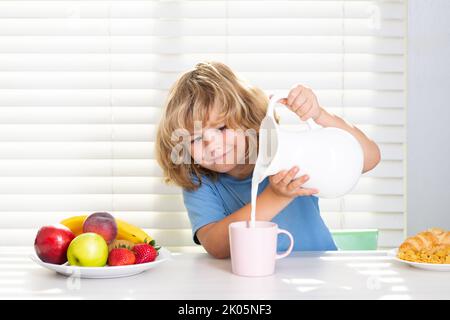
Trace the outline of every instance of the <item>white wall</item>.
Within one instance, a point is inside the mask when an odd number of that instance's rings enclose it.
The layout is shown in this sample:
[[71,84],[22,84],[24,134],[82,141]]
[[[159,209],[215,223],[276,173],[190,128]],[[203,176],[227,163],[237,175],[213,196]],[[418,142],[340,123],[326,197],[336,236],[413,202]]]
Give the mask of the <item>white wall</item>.
[[409,0],[408,11],[408,101],[407,124],[407,235],[414,234],[429,227],[437,226],[450,229],[450,18],[450,0]]

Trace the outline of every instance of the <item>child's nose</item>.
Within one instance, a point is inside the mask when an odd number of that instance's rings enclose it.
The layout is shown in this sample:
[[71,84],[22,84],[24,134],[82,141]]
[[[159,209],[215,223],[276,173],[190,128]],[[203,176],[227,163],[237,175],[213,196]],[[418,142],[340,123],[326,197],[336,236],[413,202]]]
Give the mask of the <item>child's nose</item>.
[[208,146],[206,149],[206,158],[214,158],[223,154],[224,153],[224,149],[222,147],[218,146]]

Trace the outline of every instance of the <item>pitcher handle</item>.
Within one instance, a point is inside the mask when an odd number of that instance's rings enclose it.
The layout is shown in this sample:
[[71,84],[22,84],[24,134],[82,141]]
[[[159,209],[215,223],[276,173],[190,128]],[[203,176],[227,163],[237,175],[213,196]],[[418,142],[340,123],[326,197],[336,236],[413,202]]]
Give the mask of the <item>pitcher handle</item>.
[[[285,99],[289,96],[287,91],[276,91],[278,92],[274,93],[269,102],[269,104],[267,110],[266,117],[271,117],[269,118],[275,119],[274,115],[274,111],[275,107],[280,100]],[[307,120],[306,121],[306,122],[310,130],[317,129],[322,127],[318,124],[311,118]],[[276,123],[275,120],[274,123]]]

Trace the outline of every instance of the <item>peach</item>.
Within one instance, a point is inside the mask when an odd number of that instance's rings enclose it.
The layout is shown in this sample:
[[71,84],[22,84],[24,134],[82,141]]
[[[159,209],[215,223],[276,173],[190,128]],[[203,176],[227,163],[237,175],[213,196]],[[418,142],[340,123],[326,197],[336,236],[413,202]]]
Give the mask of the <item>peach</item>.
[[117,225],[115,220],[113,216],[106,212],[97,212],[92,214],[87,217],[83,224],[83,233],[93,232],[98,234],[102,236],[108,244],[114,241],[117,235]]

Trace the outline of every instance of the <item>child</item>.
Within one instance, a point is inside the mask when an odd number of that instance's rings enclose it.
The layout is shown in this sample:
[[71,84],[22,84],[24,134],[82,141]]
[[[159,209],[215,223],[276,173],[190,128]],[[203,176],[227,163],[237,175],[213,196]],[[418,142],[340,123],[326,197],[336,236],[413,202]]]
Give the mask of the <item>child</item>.
[[[263,91],[239,79],[228,66],[219,62],[203,62],[196,65],[194,69],[183,74],[172,87],[169,93],[157,133],[156,146],[157,160],[163,170],[166,181],[182,187],[184,201],[192,227],[194,242],[202,245],[208,253],[217,258],[225,258],[229,256],[228,226],[231,222],[249,220],[251,207],[250,203],[251,181],[256,157],[252,157],[257,149],[257,134],[260,124],[266,113],[269,99]],[[298,179],[293,178],[301,168],[294,167],[287,171],[280,172],[263,180],[259,185],[258,191],[256,219],[276,222],[282,229],[290,231],[294,238],[294,250],[310,251],[337,250],[331,235],[321,217],[316,194],[319,190],[301,188],[308,179],[306,171]],[[297,84],[291,89],[287,99],[281,101],[304,121],[311,118],[324,127],[338,127],[351,133],[360,143],[364,152],[364,172],[373,169],[380,160],[379,147],[358,129],[337,116],[330,114],[320,106],[315,95],[310,89]],[[288,238],[280,237],[277,250],[285,251],[289,243]]]

